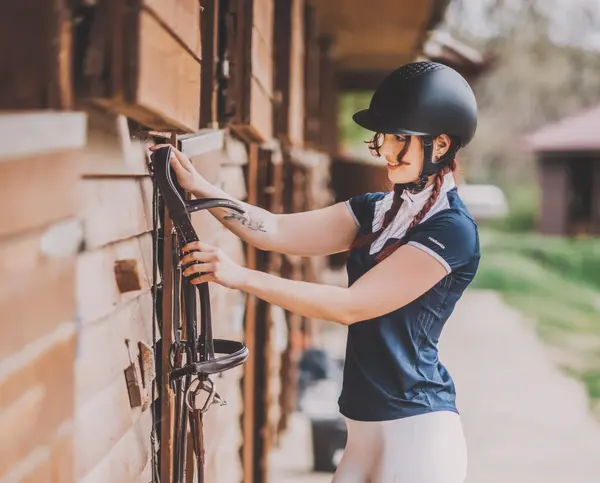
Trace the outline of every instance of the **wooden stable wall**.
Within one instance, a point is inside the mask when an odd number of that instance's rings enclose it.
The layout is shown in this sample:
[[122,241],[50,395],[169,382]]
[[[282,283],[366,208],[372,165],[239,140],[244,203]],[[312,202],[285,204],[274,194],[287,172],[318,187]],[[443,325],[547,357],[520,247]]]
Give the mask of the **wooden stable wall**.
[[196,0],[180,0],[169,2],[162,0],[140,0],[132,2],[101,1],[87,9],[83,8],[75,32],[76,49],[81,57],[75,67],[78,101],[86,101],[126,116],[142,125],[158,130],[176,130],[184,132],[195,132],[200,126],[201,61],[202,55],[200,23],[200,3]]
[[[83,244],[77,261],[78,353],[75,368],[75,474],[77,481],[85,483],[147,481],[151,479],[151,440],[152,416],[150,411],[152,378],[141,374],[152,374],[152,367],[140,362],[140,343],[152,348],[152,186],[142,145],[130,141],[126,118],[98,111],[88,111],[88,142],[79,160],[82,169],[80,217],[84,228]],[[125,372],[131,365],[143,397],[136,403],[130,399]]]
[[77,481],[72,463],[74,456],[73,442],[77,433],[75,398],[77,387],[74,368],[77,351],[76,274],[76,254],[81,238],[81,227],[77,219],[78,209],[79,151],[85,143],[85,116],[81,114],[56,114],[33,112],[0,116],[0,141],[3,147],[0,159],[0,314],[0,431],[3,436],[0,445],[0,481],[71,483]]
[[[0,353],[0,429],[19,435],[0,444],[0,475],[23,475],[22,481],[105,483],[151,482],[153,455],[161,465],[161,483],[170,482],[173,434],[173,395],[167,383],[171,331],[168,262],[162,283],[162,327],[153,325],[153,191],[143,148],[160,140],[175,144],[189,155],[202,175],[235,197],[280,213],[317,209],[334,202],[329,187],[329,156],[317,150],[336,150],[334,65],[331,39],[319,37],[313,0],[203,0],[203,11],[198,0],[153,0],[80,2],[28,0],[8,6],[12,25],[2,34],[8,44],[24,26],[38,26],[40,35],[20,44],[0,61],[8,73],[0,93],[0,108],[78,110],[78,114],[59,113],[0,115],[0,136],[8,138],[0,162],[0,197],[5,207],[0,224],[0,298],[4,314]],[[215,336],[245,341],[252,353],[245,365],[214,379],[228,406],[212,408],[205,416],[206,480],[215,483],[265,483],[268,479],[268,457],[296,404],[297,364],[302,350],[310,344],[317,322],[294,315],[244,294],[210,284]],[[318,282],[326,258],[283,257],[248,248],[207,213],[195,213],[192,220],[202,240],[220,247],[239,263],[294,279]],[[154,444],[152,407],[162,410]],[[165,253],[170,260],[170,246],[165,240]]]

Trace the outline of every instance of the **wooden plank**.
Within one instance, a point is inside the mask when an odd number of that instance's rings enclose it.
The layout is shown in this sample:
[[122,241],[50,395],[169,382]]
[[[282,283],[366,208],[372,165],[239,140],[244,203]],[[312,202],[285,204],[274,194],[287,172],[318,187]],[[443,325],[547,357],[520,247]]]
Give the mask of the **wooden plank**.
[[[71,109],[73,104],[72,93],[71,56],[71,26],[68,0],[21,0],[17,2],[4,2],[2,14],[3,18],[11,20],[5,22],[0,32],[1,45],[12,46],[4,51],[0,59],[0,70],[3,74],[2,85],[0,92],[0,108],[5,110],[48,109]],[[35,35],[24,36],[22,32],[35,32]],[[15,42],[16,37],[21,40]]]
[[[161,422],[160,445],[160,483],[171,483],[174,445],[174,410],[175,400],[173,391],[168,383],[170,367],[170,350],[173,343],[173,319],[172,315],[173,287],[172,244],[170,234],[174,226],[164,210],[162,216],[163,231],[165,235],[162,254],[163,258],[162,270],[163,276],[162,287],[163,285],[161,305],[162,309],[161,347],[162,359],[161,363],[162,371],[161,377],[162,385],[160,389],[160,414]],[[170,140],[170,145],[177,145],[176,137],[172,136]]]
[[[58,432],[56,439],[51,446],[50,455],[51,469],[50,473],[54,479],[53,483],[75,483],[75,479],[73,462],[75,459],[75,451],[73,438],[74,426],[71,421],[61,427]],[[33,480],[32,483],[36,483],[40,480]]]
[[225,140],[225,130],[219,129],[210,129],[206,128],[192,134],[183,135],[178,137],[179,150],[189,157],[194,157],[211,153],[214,151],[223,149]]
[[36,112],[0,113],[0,143],[4,147],[0,153],[0,161],[6,159],[11,160],[15,158],[40,154],[45,154],[55,151],[77,150],[86,144],[86,132],[87,118],[85,113],[65,112],[48,112],[40,111]]
[[84,164],[82,176],[148,176],[149,173],[145,155],[146,144],[131,139],[126,116],[124,116],[90,108],[88,112],[88,123],[87,144],[82,154]]
[[266,40],[256,27],[252,27],[252,34],[251,56],[252,68],[252,76],[258,81],[262,88],[270,98],[273,94],[273,62],[272,43]]
[[[75,463],[75,473],[78,481],[84,480],[114,447],[116,442],[122,438],[140,417],[142,413],[140,408],[131,408],[125,379],[124,375],[115,379],[93,397],[78,405],[75,421],[76,425],[74,439],[77,450],[77,457]],[[77,378],[87,377],[78,370]],[[147,436],[149,445],[149,432]]]
[[149,220],[146,206],[148,193],[143,191],[137,179],[125,178],[102,179],[96,178],[86,178],[81,181],[84,205],[82,214],[85,221],[85,242],[87,248],[94,248],[141,234],[150,231],[152,227],[151,218]]
[[304,76],[305,64],[304,33],[304,0],[292,0],[292,9],[291,44],[289,100],[289,138],[292,144],[298,146],[302,146],[304,142],[304,127],[303,123],[305,114]]
[[224,191],[233,196],[238,200],[242,200],[246,199],[247,195],[246,183],[245,182],[243,170],[237,166],[226,166],[221,168],[221,176],[222,182],[221,187]]
[[[34,270],[11,270],[0,274],[0,312],[2,316],[0,326],[0,359],[10,354],[15,353],[33,341],[50,333],[62,323],[73,319],[75,312],[75,264],[73,259],[55,260],[39,257],[35,251],[28,255],[37,262]],[[6,254],[14,245],[5,243],[0,246],[0,257],[4,258]],[[24,259],[24,254],[15,249],[14,256]],[[33,293],[35,296],[35,303],[31,303]]]
[[[247,299],[244,327],[244,341],[249,350],[249,357],[244,365],[243,392],[244,410],[242,423],[244,437],[243,456],[244,483],[254,483],[255,462],[254,457],[254,435],[256,430],[254,425],[255,403],[254,398],[255,366],[256,350],[255,335],[257,298],[249,295]],[[259,146],[253,142],[249,147],[248,182],[248,203],[255,205],[257,201],[258,154]],[[246,245],[246,266],[251,269],[256,269],[257,265],[256,248]]]
[[[271,99],[273,94],[272,46],[273,38],[273,3],[268,0],[245,2],[239,0],[228,5],[229,11],[226,16],[231,20],[226,24],[227,48],[230,53],[233,67],[227,88],[226,109],[231,128],[246,142],[263,142],[271,137],[273,118]],[[258,25],[253,25],[256,19]]]
[[60,337],[50,346],[38,353],[32,352],[32,357],[22,364],[21,368],[0,377],[0,430],[3,434],[12,436],[0,439],[0,477],[8,472],[13,464],[23,459],[38,445],[44,445],[51,441],[59,426],[73,417],[74,411],[73,383],[72,371],[75,354],[76,341],[74,331],[70,330]]
[[240,382],[243,371],[241,366],[230,371],[224,372],[223,376],[215,379],[218,393],[226,399],[228,405],[220,408],[214,407],[204,415],[204,430],[206,445],[206,481],[227,482],[241,482],[243,477],[242,466],[240,458],[240,450],[242,446],[242,429],[239,418],[243,412],[242,399],[240,388]]
[[[269,399],[270,384],[269,369],[271,362],[270,354],[271,350],[270,327],[272,323],[270,315],[270,305],[262,300],[258,300],[256,309],[255,346],[260,349],[255,352],[255,378],[254,382],[255,414],[255,420],[254,481],[260,483],[266,483],[268,476],[268,456],[270,448],[269,431],[269,414],[271,410]],[[259,149],[258,158],[257,175],[255,180],[256,200],[254,204],[262,208],[269,209],[267,190],[269,179],[272,175],[272,149]],[[256,252],[256,269],[262,271],[268,271],[270,255],[268,252]]]
[[333,37],[327,36],[321,36],[319,40],[319,48],[320,52],[319,69],[320,110],[319,115],[320,121],[319,144],[321,148],[328,153],[335,154],[338,152],[338,88],[336,84],[336,75],[333,56],[332,58]]
[[220,162],[224,157],[222,151],[216,151],[204,154],[199,156],[191,157],[190,160],[198,172],[210,183],[214,185],[219,183],[222,177],[222,167]]
[[75,392],[78,406],[84,404],[117,379],[122,380],[124,371],[131,363],[130,351],[126,347],[125,340],[129,340],[132,351],[137,357],[138,351],[137,344],[141,341],[151,345],[152,339],[152,297],[149,290],[139,297],[120,306],[108,316],[94,323],[83,327],[79,336],[79,357],[77,361]]
[[62,425],[57,432],[52,441],[46,445],[41,445],[36,448],[23,459],[15,464],[9,474],[0,481],[8,483],[16,482],[23,483],[74,483],[73,464],[73,459],[72,424],[69,422]]
[[274,19],[274,11],[275,9],[274,0],[253,0],[253,14],[252,23],[270,45],[273,43]]
[[189,51],[196,57],[199,62],[202,58],[202,49],[200,23],[201,15],[200,2],[197,0],[143,0],[143,6],[155,14],[155,15],[168,30],[170,34],[180,40]]
[[275,134],[288,143],[289,133],[290,83],[291,57],[292,51],[291,47],[292,27],[292,6],[293,0],[280,0],[275,3],[275,8],[274,43],[273,47],[274,53],[274,83],[275,101],[274,120]]
[[[78,314],[83,325],[96,321],[107,316],[120,305],[141,295],[150,289],[152,284],[151,248],[152,240],[151,233],[142,236],[122,241],[112,245],[93,250],[89,250],[79,255],[77,262],[77,271],[79,282],[77,286],[77,300]],[[132,259],[137,260],[142,282],[141,290],[135,292],[119,293],[115,278],[114,267],[116,262],[123,259]]]
[[226,159],[221,163],[224,165],[244,166],[248,164],[248,158],[247,145],[242,141],[230,134],[225,137],[225,141],[224,150]]
[[[114,442],[110,450],[94,469],[78,482],[82,483],[130,483],[134,481],[138,481],[151,456],[150,441],[150,435],[152,424],[151,411],[145,411],[135,422],[124,435]],[[161,482],[168,481],[161,478]]]
[[0,191],[0,205],[7,208],[0,211],[0,236],[6,236],[33,229],[73,215],[77,212],[78,207],[77,190],[77,183],[79,178],[78,155],[77,151],[64,151],[9,160],[0,163],[0,177],[2,184]]
[[272,120],[272,100],[255,78],[251,78],[251,82],[250,99],[251,97],[250,110],[249,129],[255,139],[265,141],[271,138],[273,129]]
[[305,136],[305,141],[311,145],[317,145],[319,138],[319,106],[320,102],[319,81],[319,56],[318,35],[316,21],[316,13],[314,5],[307,3],[305,5],[304,25],[305,37],[305,83],[304,87],[305,109],[304,126]]
[[80,73],[81,77],[80,97],[104,108],[124,115],[153,130],[195,132],[199,126],[200,74],[200,62],[147,10],[139,10],[139,6],[128,6],[121,2],[101,2],[97,8],[89,44],[87,45],[85,71]]
[[159,116],[161,120],[149,125],[158,129],[172,125],[186,132],[196,131],[199,127],[200,88],[201,84],[200,65],[183,47],[164,30],[154,17],[146,12],[142,12],[139,27],[139,69],[137,89],[135,96],[136,103],[153,117]]
[[200,112],[200,127],[218,128],[219,120],[219,109],[218,105],[219,83],[218,79],[219,61],[219,38],[220,30],[219,26],[221,15],[221,6],[219,0],[205,0],[203,3],[204,9],[202,16],[202,30],[204,39],[202,45],[202,78]]

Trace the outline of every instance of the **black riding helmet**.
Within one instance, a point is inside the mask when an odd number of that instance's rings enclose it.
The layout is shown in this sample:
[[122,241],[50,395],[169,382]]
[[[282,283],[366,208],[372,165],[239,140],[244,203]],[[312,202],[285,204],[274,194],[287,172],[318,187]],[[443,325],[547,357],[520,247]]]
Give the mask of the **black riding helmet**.
[[[390,73],[381,83],[373,95],[368,109],[356,112],[353,117],[354,121],[365,129],[378,133],[421,136],[424,146],[424,161],[420,179],[412,189],[417,191],[424,186],[428,177],[440,171],[453,160],[457,150],[467,145],[473,138],[477,125],[477,104],[473,91],[465,79],[455,70],[442,64],[428,61],[407,64]],[[447,134],[454,141],[446,154],[435,163],[433,159],[433,139],[442,134]]]

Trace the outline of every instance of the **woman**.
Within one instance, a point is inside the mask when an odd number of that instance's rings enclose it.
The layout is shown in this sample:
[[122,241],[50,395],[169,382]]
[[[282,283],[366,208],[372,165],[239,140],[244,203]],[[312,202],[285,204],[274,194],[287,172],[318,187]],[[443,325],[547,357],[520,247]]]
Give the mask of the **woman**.
[[[369,148],[387,162],[389,180],[395,185],[390,193],[368,193],[323,209],[297,214],[276,215],[244,203],[246,217],[217,208],[211,212],[231,231],[258,249],[303,256],[332,254],[350,249],[347,268],[350,286],[346,288],[289,280],[238,266],[220,250],[203,243],[189,244],[184,250],[183,264],[194,262],[183,274],[206,273],[193,283],[209,281],[243,291],[303,316],[329,320],[349,326],[342,390],[339,400],[340,412],[347,418],[348,438],[346,450],[333,479],[334,483],[458,483],[464,481],[466,470],[466,447],[455,401],[455,385],[436,354],[440,332],[458,300],[475,275],[480,258],[477,228],[458,195],[453,178],[456,151],[470,142],[476,128],[477,107],[473,93],[463,78],[450,68],[432,62],[418,62],[402,66],[387,77],[373,95],[369,108],[354,114],[356,123],[375,133]],[[233,198],[202,179],[185,156],[176,151],[171,163],[182,186],[198,197]]]

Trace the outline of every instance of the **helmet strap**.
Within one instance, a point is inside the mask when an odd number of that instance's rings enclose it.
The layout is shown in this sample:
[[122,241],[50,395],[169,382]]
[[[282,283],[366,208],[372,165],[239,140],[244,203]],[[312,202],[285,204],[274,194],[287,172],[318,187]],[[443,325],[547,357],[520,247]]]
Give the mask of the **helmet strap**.
[[424,189],[430,176],[438,173],[451,164],[455,157],[456,153],[460,147],[459,143],[453,141],[447,152],[437,160],[434,160],[433,155],[433,137],[429,136],[421,136],[424,149],[423,150],[423,167],[417,180],[411,183],[405,184],[405,189],[409,190],[412,193],[418,193]]
[[441,170],[443,166],[437,167],[437,163],[433,163],[433,138],[430,136],[421,136],[423,147],[423,166],[420,174],[416,181],[404,184],[405,189],[414,194],[421,192],[426,186],[429,176]]

